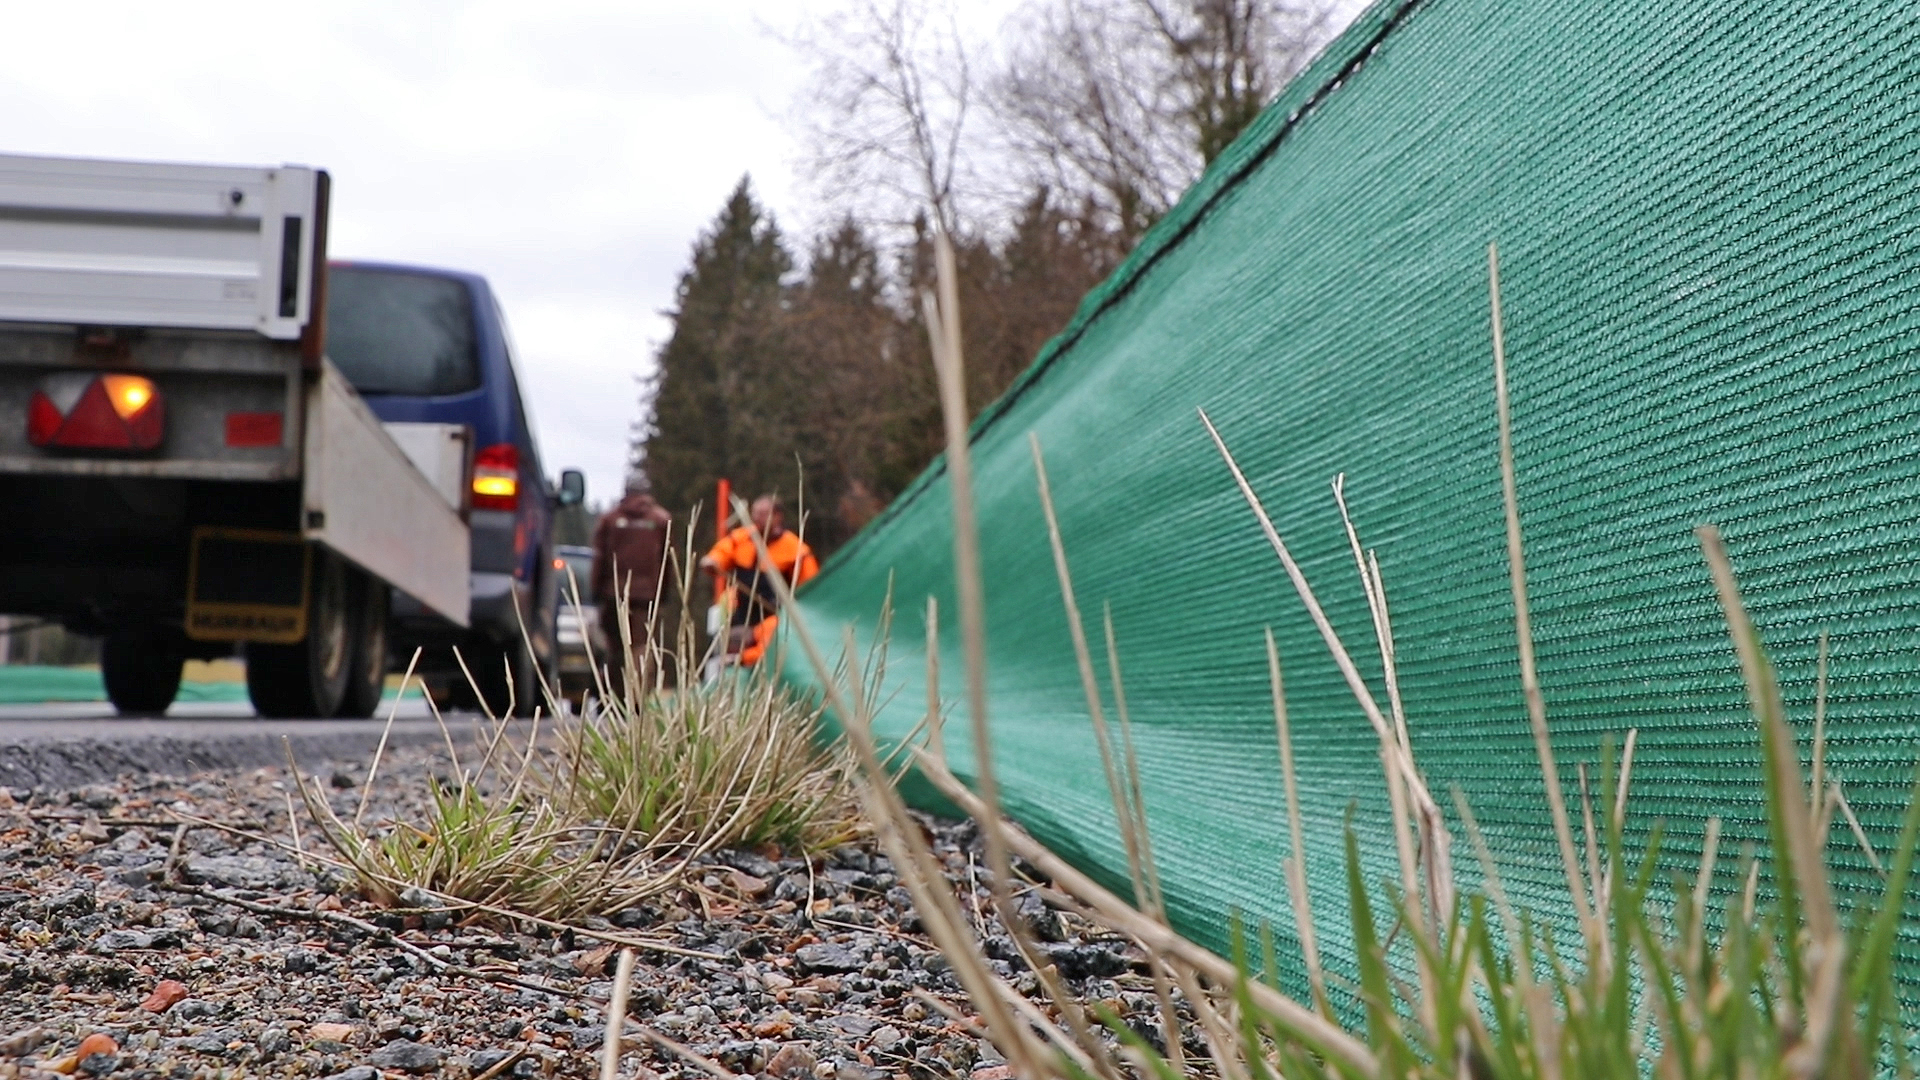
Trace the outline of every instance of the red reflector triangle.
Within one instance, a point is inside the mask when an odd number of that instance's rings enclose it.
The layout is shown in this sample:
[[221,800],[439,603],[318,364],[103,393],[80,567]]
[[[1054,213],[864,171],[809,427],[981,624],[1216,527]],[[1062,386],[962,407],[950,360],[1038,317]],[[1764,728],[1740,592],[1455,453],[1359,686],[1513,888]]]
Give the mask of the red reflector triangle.
[[152,450],[160,444],[164,431],[164,403],[156,393],[144,406],[125,421],[129,432],[130,446],[136,450]]
[[53,445],[76,448],[135,449],[131,431],[114,409],[102,382],[96,378],[87,388],[65,419],[52,441]]
[[29,407],[28,424],[28,436],[30,444],[36,446],[46,446],[54,439],[64,419],[57,407],[44,392],[36,390],[32,396]]

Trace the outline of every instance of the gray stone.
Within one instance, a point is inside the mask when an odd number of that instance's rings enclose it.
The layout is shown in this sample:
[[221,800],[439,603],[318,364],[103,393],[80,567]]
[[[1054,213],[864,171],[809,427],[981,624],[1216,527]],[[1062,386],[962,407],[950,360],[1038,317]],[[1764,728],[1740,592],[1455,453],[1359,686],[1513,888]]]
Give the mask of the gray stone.
[[183,869],[188,880],[203,884],[212,884],[241,889],[267,890],[311,884],[311,877],[286,861],[257,855],[194,855],[184,860]]
[[648,905],[624,909],[615,913],[612,919],[613,926],[625,929],[644,929],[652,926],[659,918],[659,913]]
[[1028,894],[1021,897],[1015,906],[1019,914],[1037,937],[1046,942],[1057,943],[1065,940],[1064,929],[1057,914],[1036,895]]
[[78,889],[70,889],[55,893],[32,905],[34,909],[48,917],[73,918],[91,914],[95,907],[93,896],[88,892]]
[[194,998],[189,998],[179,1002],[169,1011],[172,1018],[179,1020],[189,1020],[216,1014],[219,1010],[217,1006],[205,1000]]
[[825,1021],[826,1026],[845,1035],[862,1038],[874,1031],[881,1023],[873,1017],[855,1014],[844,1014],[830,1018]]
[[256,1047],[262,1058],[271,1058],[287,1051],[292,1044],[289,1035],[284,1029],[277,1027],[268,1027],[256,1041]]
[[137,866],[126,866],[117,871],[114,877],[122,884],[131,888],[138,888],[149,885],[158,879],[164,866],[164,861],[151,861]]
[[764,1061],[756,1061],[760,1049],[757,1041],[747,1040],[730,1040],[706,1048],[705,1053],[722,1065],[738,1073],[753,1073],[761,1070],[755,1065],[764,1066]]
[[771,879],[779,873],[779,866],[771,860],[749,851],[727,850],[719,853],[718,858],[724,864],[760,879]]
[[828,869],[822,876],[827,880],[846,889],[865,891],[876,891],[876,878],[861,869]]
[[798,966],[804,971],[812,973],[846,973],[858,971],[865,966],[865,958],[844,946],[827,943],[816,943],[801,947],[793,955]]
[[173,1040],[169,1043],[174,1047],[208,1055],[222,1056],[227,1053],[227,1040],[216,1034],[202,1034]]
[[498,1064],[512,1055],[513,1051],[505,1049],[488,1049],[473,1054],[470,1062],[472,1071],[476,1074],[482,1073]]
[[898,1028],[891,1025],[886,1025],[873,1030],[870,1036],[871,1045],[876,1049],[886,1053],[898,1046],[904,1037],[904,1033]]
[[390,1042],[369,1056],[368,1062],[379,1069],[393,1069],[411,1072],[428,1072],[438,1069],[445,1055],[441,1049],[405,1040]]
[[375,1068],[363,1065],[350,1068],[323,1078],[323,1080],[380,1080],[379,1073]]
[[318,968],[321,959],[320,954],[306,948],[295,948],[287,953],[283,959],[283,970],[290,974],[303,974],[313,972]]
[[126,929],[115,929],[102,934],[94,943],[97,949],[104,952],[114,952],[126,950],[139,950],[151,948],[153,944],[153,936],[149,933]]
[[825,912],[823,918],[831,922],[867,927],[877,926],[880,922],[879,917],[863,906],[852,904],[840,904]]
[[1044,952],[1053,962],[1063,976],[1069,979],[1116,976],[1128,971],[1126,958],[1117,950],[1098,944],[1070,944],[1050,943],[1043,946]]

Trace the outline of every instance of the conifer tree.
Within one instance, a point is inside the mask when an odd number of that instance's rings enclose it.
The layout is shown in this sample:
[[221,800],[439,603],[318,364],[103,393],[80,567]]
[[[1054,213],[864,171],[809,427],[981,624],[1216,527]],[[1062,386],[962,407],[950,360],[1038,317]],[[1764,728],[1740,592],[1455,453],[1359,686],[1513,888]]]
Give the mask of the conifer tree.
[[699,237],[677,291],[672,334],[659,352],[650,413],[635,444],[635,466],[645,470],[661,503],[682,517],[698,502],[708,523],[712,521],[715,481],[727,476],[742,495],[794,487],[793,440],[781,402],[782,387],[791,380],[783,369],[782,343],[783,278],[793,266],[775,222],[754,200],[749,178],[743,176],[709,230]]

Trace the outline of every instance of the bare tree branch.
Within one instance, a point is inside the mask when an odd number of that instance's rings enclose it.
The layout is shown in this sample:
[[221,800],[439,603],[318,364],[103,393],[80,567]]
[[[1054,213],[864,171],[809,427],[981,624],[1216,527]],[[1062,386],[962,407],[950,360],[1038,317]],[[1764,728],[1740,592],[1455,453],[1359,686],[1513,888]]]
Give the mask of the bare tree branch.
[[950,8],[935,9],[934,0],[858,0],[854,5],[805,30],[793,44],[809,56],[815,69],[799,111],[805,132],[805,170],[832,203],[870,223],[898,227],[929,209],[937,225],[955,234],[962,219],[960,179],[972,161],[968,117],[974,93],[971,57]]
[[1336,14],[1351,7],[1336,0],[1033,0],[1016,20],[1005,64],[996,73],[988,99],[1009,151],[1037,182],[1091,199],[1131,241],[1160,216],[1333,34]]

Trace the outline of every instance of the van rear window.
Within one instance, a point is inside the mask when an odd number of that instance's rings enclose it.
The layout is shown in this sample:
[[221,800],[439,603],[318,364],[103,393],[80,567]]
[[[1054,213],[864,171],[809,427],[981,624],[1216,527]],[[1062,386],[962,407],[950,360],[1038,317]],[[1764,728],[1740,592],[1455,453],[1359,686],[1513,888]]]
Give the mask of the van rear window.
[[331,268],[328,281],[326,354],[361,394],[446,395],[473,390],[481,384],[470,292],[460,281],[424,274],[339,266]]

